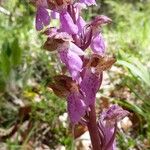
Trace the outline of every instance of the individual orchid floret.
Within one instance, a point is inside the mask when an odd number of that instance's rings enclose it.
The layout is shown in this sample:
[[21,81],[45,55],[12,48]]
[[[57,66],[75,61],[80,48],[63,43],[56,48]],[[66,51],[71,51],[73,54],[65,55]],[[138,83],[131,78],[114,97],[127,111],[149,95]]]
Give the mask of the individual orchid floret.
[[86,112],[87,108],[86,104],[85,104],[83,95],[78,91],[75,91],[73,92],[69,95],[67,99],[68,105],[68,111],[70,120],[72,124],[76,124],[81,121],[82,117],[84,117]]
[[91,105],[95,104],[96,94],[98,91],[102,82],[102,75],[101,73],[98,77],[96,74],[92,73],[93,72],[89,69],[87,69],[84,74],[84,76],[81,82],[80,86],[81,90],[84,94],[85,95],[85,99],[84,100],[88,108]]
[[80,77],[80,73],[82,70],[83,63],[79,55],[69,50],[64,49],[64,50],[59,51],[60,58],[61,60],[66,66],[68,70],[71,75],[71,76],[74,80],[79,81]]
[[104,24],[110,23],[111,21],[111,19],[103,15],[99,16],[98,16],[93,19],[90,23],[86,24],[84,20],[83,19],[79,17],[77,21],[77,24],[79,28],[80,33],[82,33],[80,37],[81,41],[81,45],[80,47],[84,50],[86,50],[90,45],[90,47],[94,53],[99,55],[103,56],[105,52],[105,43],[102,35],[100,31],[101,26]]
[[76,82],[71,79],[73,78],[63,75],[58,75],[54,77],[52,82],[50,84],[49,82],[49,87],[52,88],[52,89],[56,95],[60,97],[64,97],[67,98],[67,105],[69,117],[72,124],[77,124],[80,120],[81,122],[82,117],[84,117],[86,112],[87,107],[86,106],[84,102],[84,97],[80,91],[79,86]]
[[115,124],[115,123],[120,121],[130,113],[119,106],[118,105],[114,105],[112,106],[106,111],[105,112],[102,116],[104,123],[105,121],[105,126],[113,127]]
[[91,59],[90,57],[89,61],[88,59],[84,67],[84,70],[82,72],[82,80],[80,84],[81,91],[84,93],[85,97],[85,102],[87,105],[88,106],[94,104],[95,104],[96,94],[99,89],[102,82],[102,71],[97,74],[97,72],[95,70],[99,62],[99,57],[97,55],[93,55]]
[[50,23],[50,17],[49,13],[44,7],[40,6],[37,8],[36,19],[36,30],[40,31],[41,30],[46,26],[48,26]]
[[112,106],[105,111],[101,113],[100,118],[98,122],[98,124],[99,134],[101,138],[101,142],[102,150],[115,150],[115,138],[117,126],[117,122],[122,120],[122,119],[128,115],[129,115],[129,112],[123,109],[119,106],[118,105],[114,105]]
[[110,57],[111,58],[102,57],[98,55],[94,54],[87,63],[85,67],[84,68],[82,75],[82,80],[80,84],[81,91],[85,94],[85,102],[87,105],[87,106],[95,104],[96,94],[98,91],[102,82],[103,71],[109,69],[115,61],[115,59]]
[[64,42],[64,47],[59,47],[59,48],[58,52],[61,60],[66,66],[74,81],[75,80],[79,82],[80,77],[80,73],[82,70],[83,62],[80,56],[83,56],[84,54],[84,52],[77,46],[72,42],[66,42],[65,44]]
[[44,48],[50,51],[55,51],[56,49],[59,54],[61,60],[66,66],[69,72],[74,80],[78,80],[80,77],[80,71],[81,73],[83,63],[80,57],[84,55],[84,52],[77,46],[72,42],[72,38],[67,33],[63,32],[58,32],[54,30],[54,33],[50,31],[49,32],[50,35],[49,36],[47,40],[44,45]]
[[72,84],[72,87],[71,85],[70,91],[71,91],[69,96],[67,97],[68,111],[70,120],[72,124],[76,124],[80,122],[85,115],[87,110],[87,107],[84,100],[84,96],[80,90],[79,85],[77,84]]

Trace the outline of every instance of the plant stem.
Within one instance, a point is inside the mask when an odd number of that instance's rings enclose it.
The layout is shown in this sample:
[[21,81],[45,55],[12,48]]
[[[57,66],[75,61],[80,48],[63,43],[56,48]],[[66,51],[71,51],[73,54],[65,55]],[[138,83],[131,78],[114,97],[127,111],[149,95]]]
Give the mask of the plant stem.
[[89,115],[89,122],[87,126],[88,126],[88,128],[90,135],[92,145],[93,149],[94,150],[101,150],[101,145],[100,138],[98,134],[98,130],[96,122],[96,118],[95,105],[90,105],[91,112],[90,110]]

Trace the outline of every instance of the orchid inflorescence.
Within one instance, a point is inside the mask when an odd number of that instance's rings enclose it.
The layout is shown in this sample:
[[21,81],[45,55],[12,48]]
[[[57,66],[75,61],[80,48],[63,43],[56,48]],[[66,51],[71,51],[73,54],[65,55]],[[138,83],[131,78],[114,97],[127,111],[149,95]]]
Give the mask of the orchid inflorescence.
[[[97,122],[96,119],[95,106],[96,94],[101,86],[103,75],[103,71],[107,70],[115,63],[115,59],[112,57],[107,57],[105,54],[105,45],[103,37],[101,31],[102,26],[111,22],[111,19],[104,15],[96,16],[92,21],[88,23],[82,18],[81,14],[82,10],[92,5],[96,5],[95,0],[31,0],[31,3],[37,8],[36,17],[36,29],[43,32],[47,37],[47,39],[43,47],[49,51],[56,51],[62,63],[65,65],[70,76],[64,74],[55,76],[52,81],[49,85],[53,90],[56,95],[60,97],[65,97],[67,100],[67,108],[71,124],[75,125],[79,123],[83,124],[88,126],[93,148],[95,150],[110,150],[114,149],[115,142],[114,142],[116,130],[117,126],[116,125],[118,121],[125,117],[128,113],[127,111],[116,105],[112,106],[102,113]],[[60,27],[49,27],[50,23],[52,19],[58,19],[60,23]]]

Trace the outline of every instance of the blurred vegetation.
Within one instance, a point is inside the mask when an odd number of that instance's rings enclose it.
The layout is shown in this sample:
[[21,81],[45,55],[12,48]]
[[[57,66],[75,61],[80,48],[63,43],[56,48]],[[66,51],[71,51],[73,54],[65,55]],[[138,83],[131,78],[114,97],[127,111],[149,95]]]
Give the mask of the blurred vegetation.
[[[26,149],[32,145],[34,148],[43,144],[55,149],[57,145],[62,145],[66,146],[66,149],[71,149],[72,140],[69,134],[68,125],[61,121],[60,116],[63,116],[66,111],[66,105],[65,100],[60,99],[53,94],[51,90],[47,87],[47,83],[51,80],[51,77],[61,71],[59,62],[56,56],[47,52],[42,49],[42,45],[44,38],[35,31],[34,26],[34,20],[35,10],[27,1],[21,0],[6,1],[0,0],[0,84],[0,128],[8,130],[12,126],[19,124],[16,135],[12,137],[12,136],[0,138],[0,146],[4,144],[11,150]],[[102,102],[102,96],[110,103],[117,103],[121,105],[132,112],[131,116],[129,118],[133,124],[127,131],[121,130],[118,133],[118,142],[117,144],[120,150],[146,150],[150,149],[150,75],[150,47],[149,43],[150,39],[150,0],[121,0],[99,0],[96,8],[92,7],[84,12],[84,18],[88,20],[98,14],[104,14],[109,16],[113,21],[111,25],[103,28],[104,36],[106,40],[108,54],[113,54],[117,57],[117,62],[111,70],[107,72],[107,82],[109,88],[102,87],[100,91],[100,98]],[[24,128],[26,121],[28,124],[28,129]],[[22,139],[20,141],[20,135],[22,135]]]

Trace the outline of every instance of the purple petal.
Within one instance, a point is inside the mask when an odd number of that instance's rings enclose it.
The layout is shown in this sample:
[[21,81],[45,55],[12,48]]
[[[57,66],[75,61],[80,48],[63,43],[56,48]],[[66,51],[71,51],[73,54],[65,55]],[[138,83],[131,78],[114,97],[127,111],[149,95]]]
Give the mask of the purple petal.
[[68,65],[68,59],[67,54],[67,50],[61,50],[63,51],[59,51],[60,58],[63,63],[67,65]]
[[85,20],[80,16],[79,16],[77,20],[77,24],[79,32],[78,30],[78,32],[80,35],[83,31],[83,29],[86,24]]
[[98,124],[99,129],[103,136],[102,137],[103,149],[114,150],[115,150],[115,137],[117,126],[117,122],[119,121],[128,115],[129,113],[128,111],[124,110],[120,107],[116,105],[114,105],[112,106],[105,111],[101,113],[101,114]]
[[79,47],[74,44],[75,43],[70,42],[69,45],[69,50],[80,56],[84,55],[85,54],[84,51],[82,51]]
[[42,30],[44,26],[48,26],[50,22],[50,17],[48,11],[44,8],[45,7],[39,6],[37,10],[36,17],[36,28],[38,31]]
[[97,54],[102,55],[105,53],[105,44],[103,38],[101,34],[96,35],[98,34],[96,34],[93,38],[91,42],[90,46],[93,52]]
[[94,5],[96,5],[96,1],[94,0],[80,0],[80,2],[85,4],[89,6]]
[[68,98],[68,110],[69,116],[71,123],[75,124],[79,122],[81,119],[81,117],[84,117],[86,110],[86,106],[80,94],[78,93],[71,93]]
[[109,108],[109,109],[102,113],[102,116],[101,116],[103,120],[105,120],[106,125],[110,126],[114,126],[114,124],[122,119],[128,115],[130,113],[128,111],[124,110],[120,107],[118,105],[114,105]]
[[69,34],[77,34],[78,32],[78,28],[74,23],[71,17],[68,12],[64,12],[60,14],[61,29],[61,31],[67,32]]
[[68,50],[64,51],[59,51],[60,57],[62,62],[65,63],[65,64],[69,71],[73,79],[73,80],[77,80],[79,78],[79,74],[81,71],[83,63],[80,57],[75,53],[71,51],[67,51]]
[[102,145],[102,149],[107,150],[115,150],[116,142],[115,143],[115,138],[117,126],[115,126],[112,128],[104,126],[102,126],[104,125],[99,123],[99,127],[98,125],[101,135],[102,133],[101,139],[102,141],[100,142],[104,143]]
[[56,11],[51,11],[51,18],[54,19],[59,19],[59,13],[55,12]]
[[88,106],[95,103],[96,94],[101,84],[102,80],[102,75],[98,76],[94,74],[89,70],[86,70],[85,74],[84,75],[83,79],[80,85],[81,91],[85,94],[86,98],[85,96],[85,102],[87,106],[88,104]]
[[68,56],[68,63],[71,69],[72,70],[81,71],[81,70],[83,63],[81,59],[78,55],[71,51],[68,51],[67,58]]

